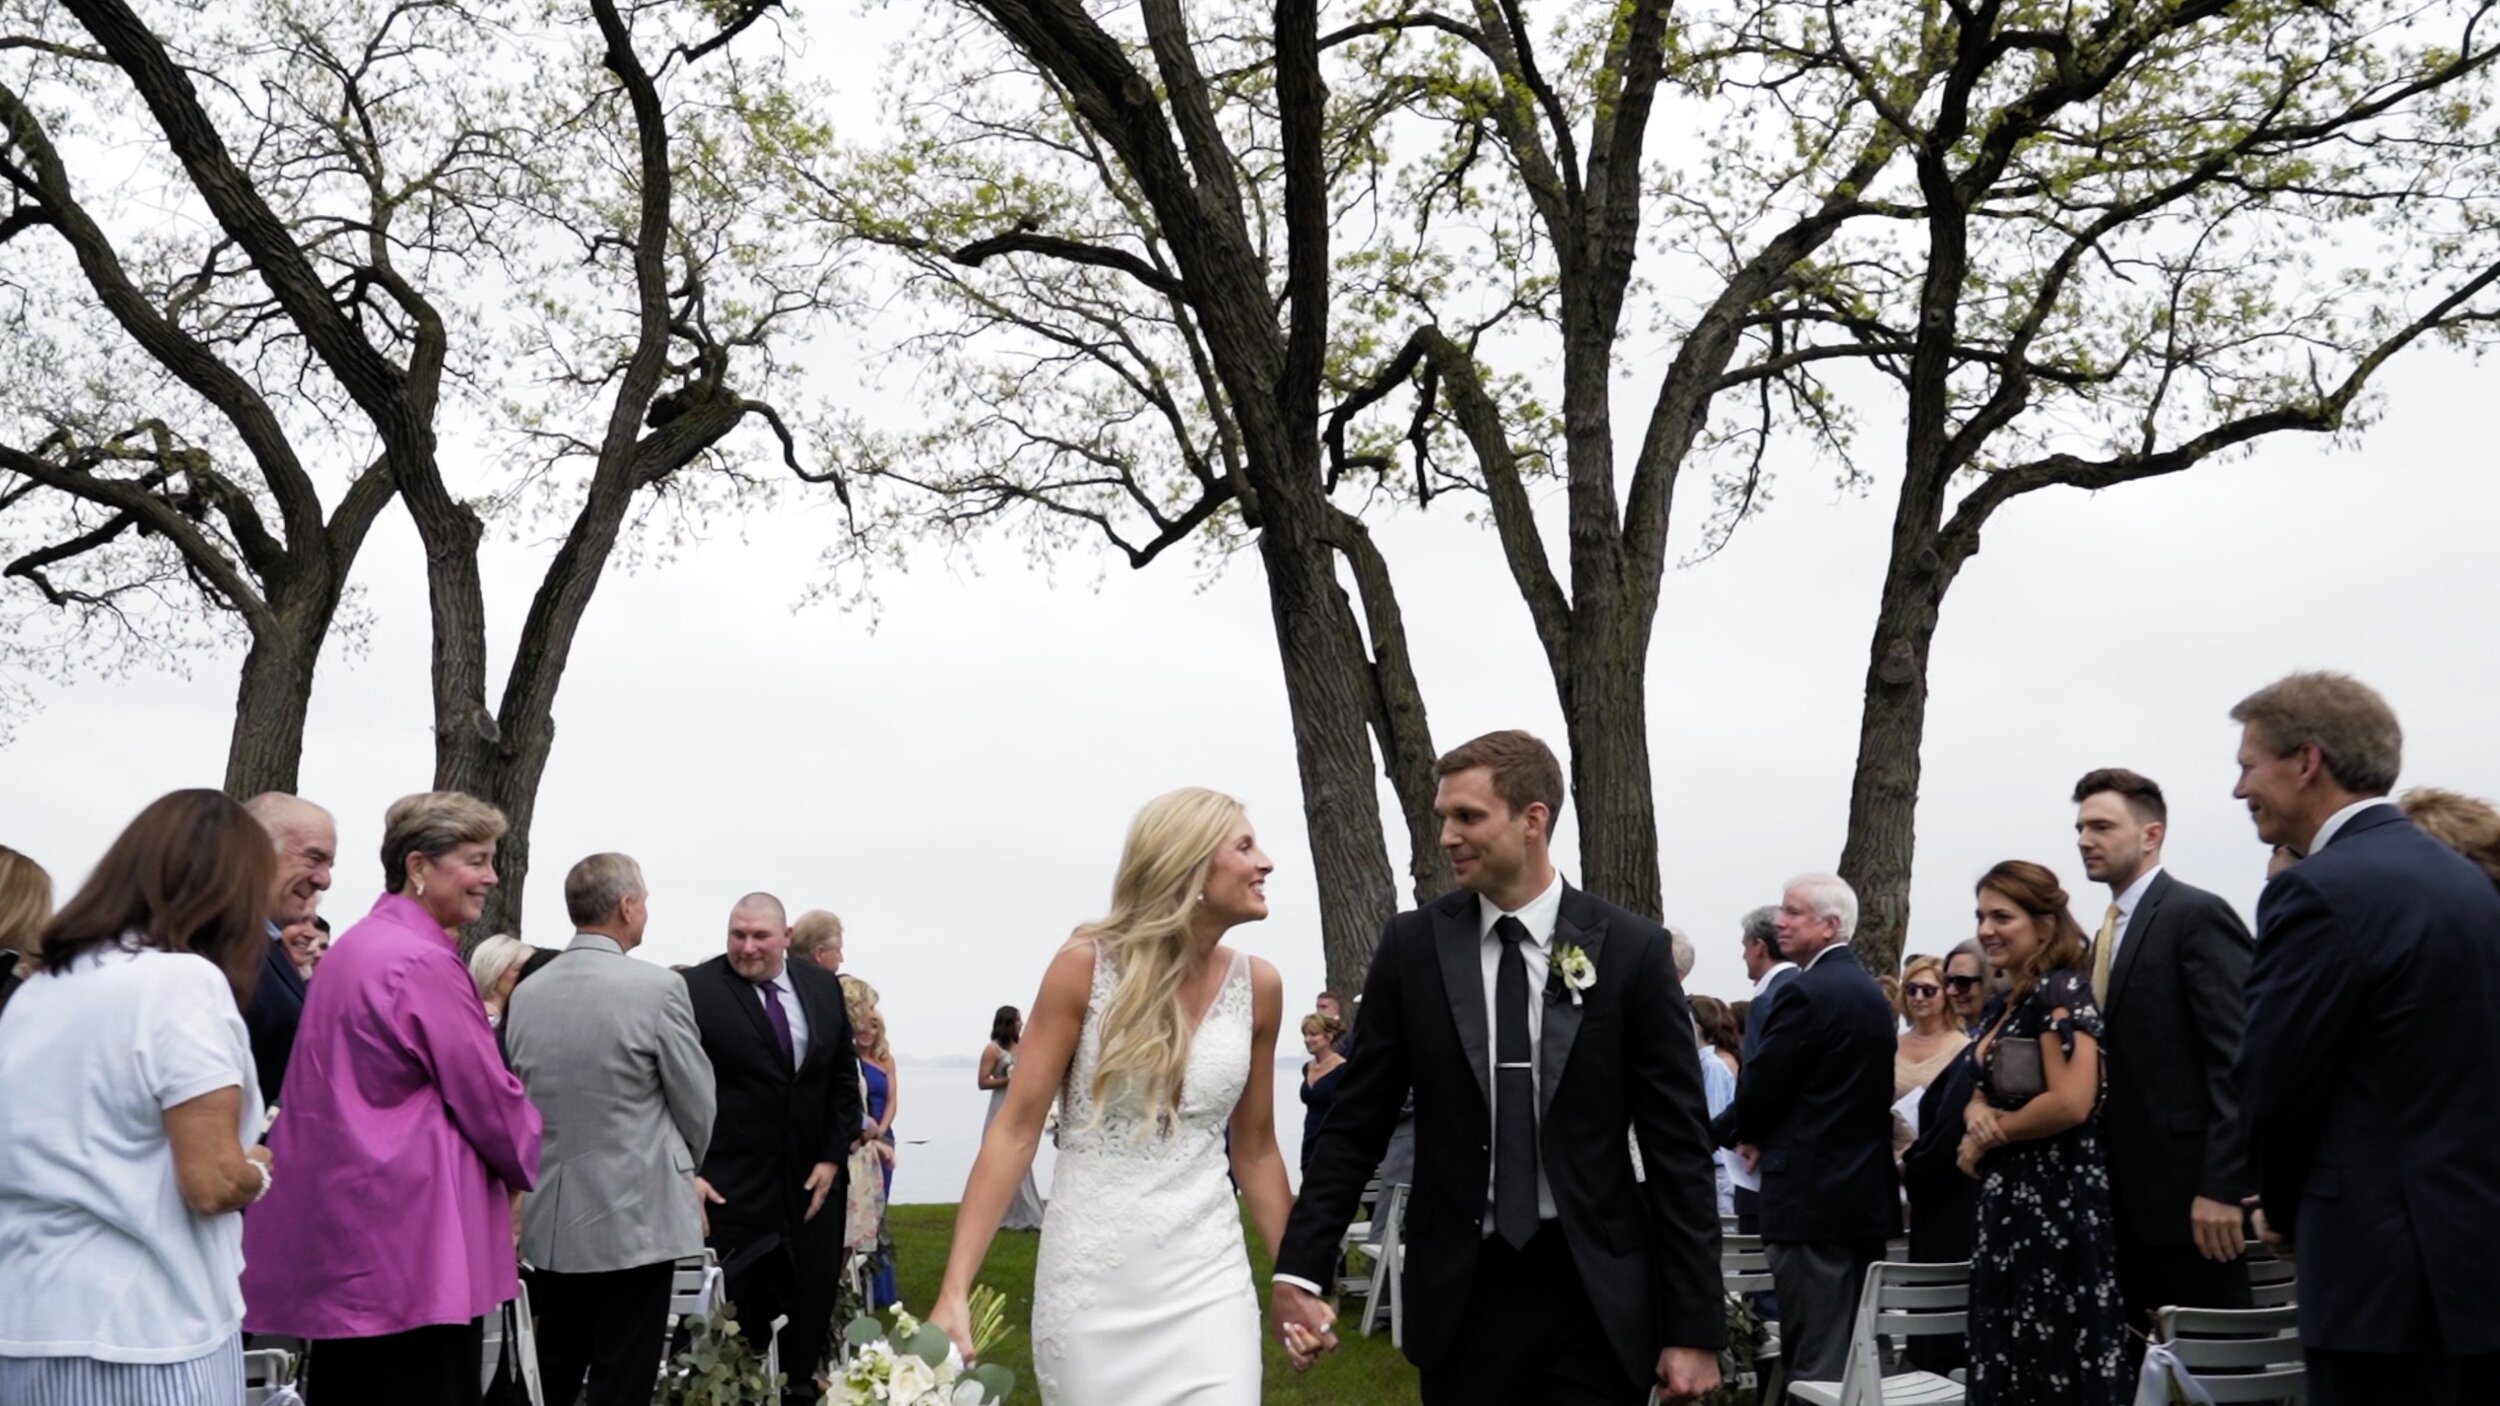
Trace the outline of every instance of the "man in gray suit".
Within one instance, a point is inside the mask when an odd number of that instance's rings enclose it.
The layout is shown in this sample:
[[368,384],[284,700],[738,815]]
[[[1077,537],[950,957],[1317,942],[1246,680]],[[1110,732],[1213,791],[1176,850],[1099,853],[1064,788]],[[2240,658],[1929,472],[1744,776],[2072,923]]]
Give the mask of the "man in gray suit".
[[647,924],[647,894],[640,868],[631,857],[596,854],[575,865],[565,880],[566,907],[579,933],[562,955],[514,992],[502,1030],[508,1058],[545,1120],[545,1140],[539,1185],[522,1204],[521,1243],[536,1318],[541,1372],[548,1402],[574,1403],[586,1389],[589,1406],[648,1406],[660,1367],[674,1260],[702,1253],[704,1227],[694,1179],[710,1140],[715,1110],[714,1072],[702,1047],[686,985],[672,971],[629,958]]

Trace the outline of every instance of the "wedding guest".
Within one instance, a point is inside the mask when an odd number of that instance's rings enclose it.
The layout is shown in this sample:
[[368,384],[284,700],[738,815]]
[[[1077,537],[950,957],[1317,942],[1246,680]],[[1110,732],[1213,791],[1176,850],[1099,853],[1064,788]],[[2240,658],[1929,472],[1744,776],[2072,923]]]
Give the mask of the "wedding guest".
[[802,913],[791,925],[789,954],[794,959],[811,962],[829,972],[839,973],[844,953],[844,927],[841,919],[829,911],[818,909]]
[[474,983],[458,958],[453,932],[476,921],[495,882],[494,855],[507,821],[497,808],[460,792],[404,796],[386,812],[381,852],[385,890],[370,913],[343,933],[306,1005],[290,1072],[292,1089],[268,1138],[277,1164],[320,1168],[320,1175],[285,1179],[245,1227],[247,1330],[308,1339],[307,1399],[311,1406],[458,1406],[480,1400],[481,1317],[517,1294],[512,1199],[537,1181],[542,1139],[541,1116],[501,1056]]
[[[897,1142],[892,1128],[899,1109],[899,1089],[894,1059],[878,1004],[878,991],[863,980],[847,977],[843,979],[848,1014],[861,1074],[866,1083],[866,1136],[880,1151],[880,1180],[885,1199],[890,1204]],[[898,1293],[890,1257],[873,1276],[870,1291],[871,1308],[881,1309],[897,1301]],[[881,1228],[880,1242],[886,1238]]]
[[576,933],[562,960],[513,993],[501,1030],[508,1058],[545,1122],[540,1186],[524,1200],[520,1252],[527,1264],[541,1375],[547,1401],[592,1406],[650,1406],[661,1362],[652,1347],[666,1338],[674,1261],[702,1253],[701,1213],[693,1179],[709,1143],[715,1110],[715,1075],[702,1049],[686,984],[663,969],[631,958],[648,928],[648,895],[640,866],[626,854],[602,853],[581,860],[566,876],[563,895]]
[[1779,951],[1801,963],[1759,1016],[1760,1031],[1743,1059],[1736,1101],[1712,1126],[1722,1145],[1734,1145],[1753,1162],[1761,1178],[1760,1223],[1780,1308],[1784,1350],[1792,1380],[1838,1381],[1843,1375],[1849,1337],[1865,1275],[1901,1224],[1897,1171],[1891,1152],[1891,1070],[1896,1047],[1893,1010],[1850,946],[1858,913],[1855,892],[1835,875],[1803,875],[1787,884],[1775,919]]
[[[990,1041],[979,1058],[978,1085],[989,1093],[984,1119],[984,1136],[1004,1106],[1017,1061],[1017,1050],[1024,1032],[1021,1012],[1014,1006],[1000,1006],[994,1016]],[[1002,1217],[999,1228],[1010,1230],[1040,1230],[1045,1209],[1029,1167]]]
[[330,926],[326,919],[316,914],[285,928],[282,934],[290,960],[301,977],[308,983],[331,941]]
[[1739,1041],[1740,1049],[1740,1068],[1742,1043],[1747,1033],[1750,1011],[1752,1003],[1749,999],[1739,999],[1728,1004],[1728,1013]]
[[306,981],[282,938],[286,927],[314,916],[321,897],[331,885],[337,847],[335,821],[328,811],[298,796],[271,791],[254,796],[244,804],[271,839],[278,863],[265,909],[266,950],[263,970],[243,1017],[250,1035],[261,1096],[272,1105],[282,1105],[283,1084],[306,1000]]
[[2013,974],[2015,985],[2007,1007],[1977,1043],[1975,1089],[1957,1162],[1982,1184],[1969,1294],[1968,1401],[1974,1406],[2122,1406],[2135,1398],[2126,1360],[2107,1174],[2098,1129],[2102,1024],[2085,967],[2089,951],[2055,875],[2038,864],[2012,860],[1993,867],[1977,885],[1978,939],[1991,962]]
[[[1776,906],[1765,906],[1748,912],[1740,921],[1741,953],[1748,979],[1754,983],[1750,1000],[1737,1004],[1745,1008],[1740,1020],[1740,1084],[1742,1063],[1750,1061],[1759,1042],[1762,1025],[1774,1003],[1775,996],[1797,974],[1798,966],[1780,955]],[[1728,1148],[1733,1208],[1740,1234],[1761,1234],[1760,1203],[1761,1180],[1758,1169],[1738,1149]]]
[[720,1256],[727,1297],[758,1342],[775,1317],[788,1316],[779,1340],[786,1401],[814,1406],[844,1261],[844,1168],[862,1131],[859,1073],[840,980],[813,963],[789,962],[787,910],[772,894],[756,892],[738,899],[728,919],[726,951],[683,974],[717,1087],[715,1128],[696,1183],[707,1210],[706,1243]]
[[[1971,1261],[1976,1240],[1980,1184],[1958,1166],[1961,1143],[1967,1131],[1966,1114],[1975,1086],[1974,1046],[1967,1041],[1920,1095],[1915,1138],[1901,1157],[1903,1189],[1908,1208],[1906,1259],[1909,1263],[1956,1264]],[[1967,1368],[1966,1341],[1962,1333],[1911,1337],[1905,1351],[1912,1366],[1942,1376]]]
[[229,1406],[242,1399],[242,1211],[272,1187],[270,1153],[254,1145],[263,1112],[241,1009],[264,961],[264,915],[274,861],[267,835],[242,807],[215,791],[187,790],[154,801],[115,840],[83,887],[41,933],[42,966],[0,1018],[0,1249],[0,1402],[117,1406]]
[[0,846],[0,1008],[4,1008],[13,993],[33,971],[39,960],[41,931],[52,915],[52,882],[47,871],[32,859],[7,846]]
[[1347,1014],[1343,1002],[1336,992],[1323,990],[1315,1000],[1315,1011],[1336,1020],[1342,1033],[1336,1038],[1335,1047],[1339,1054],[1351,1057],[1354,1044],[1354,1020]]
[[[2242,1251],[2247,1238],[2243,1200],[2254,1191],[2231,1070],[2246,1025],[2245,990],[2253,947],[2238,913],[2218,896],[2184,883],[2163,866],[2167,803],[2155,781],[2126,769],[2106,768],[2085,774],[2075,786],[2077,842],[2087,877],[2108,887],[2111,897],[2088,964],[2104,1027],[2105,1100],[2101,1117],[2113,1204],[2121,1300],[2130,1329],[2149,1335],[2162,1307],[2247,1308],[2253,1299]],[[2129,1361],[2140,1363],[2142,1339],[2129,1335]]]
[[[1696,995],[1688,999],[1696,1035],[1697,1055],[1702,1068],[1706,1116],[1715,1119],[1734,1101],[1739,1067],[1739,1040],[1725,1003],[1713,997]],[[1734,1215],[1734,1183],[1732,1169],[1739,1155],[1732,1149],[1717,1148],[1713,1155],[1718,1213],[1724,1218]]]
[[2489,1029],[2500,995],[2500,894],[2488,874],[2421,829],[2386,799],[2401,769],[2402,730],[2378,693],[2343,674],[2292,675],[2243,700],[2230,715],[2243,725],[2236,796],[2247,802],[2261,841],[2295,847],[2306,857],[2269,882],[2260,900],[2245,1038],[2235,1067],[2267,1229],[2297,1251],[2309,1399],[2318,1406],[2401,1401],[2436,1406],[2487,1400],[2500,1372],[2500,1315],[2490,1310],[2488,1253],[2500,1239],[2500,1050]]
[[1935,957],[1922,955],[1909,958],[1900,980],[1901,1006],[1909,1028],[1898,1035],[1894,1063],[1895,1157],[1906,1153],[1916,1131],[1897,1111],[1902,1103],[1923,1092],[1969,1042],[1954,1022],[1944,1000],[1943,963]]
[[469,956],[468,969],[480,997],[489,1025],[499,1028],[511,993],[525,974],[525,965],[537,950],[519,938],[506,934],[496,934],[481,941]]
[[1945,998],[1955,1026],[1966,1038],[1975,1039],[1984,1028],[1990,995],[1985,963],[1975,941],[1966,940],[1953,948],[1945,960],[1943,971]]
[[1726,1002],[1709,995],[1696,995],[1689,998],[1700,1046],[1722,1065],[1732,1080],[1741,1072],[1741,1032],[1737,1026],[1732,1007]]
[[2398,806],[2424,832],[2452,847],[2500,884],[2500,811],[2489,802],[2452,791],[2430,788],[2410,788],[2399,798]]
[[1310,1155],[1333,1102],[1347,1061],[1336,1047],[1345,1032],[1337,1020],[1321,1011],[1303,1017],[1300,1029],[1308,1059],[1303,1066],[1299,1094],[1306,1113],[1301,1148],[1301,1170],[1307,1173]]

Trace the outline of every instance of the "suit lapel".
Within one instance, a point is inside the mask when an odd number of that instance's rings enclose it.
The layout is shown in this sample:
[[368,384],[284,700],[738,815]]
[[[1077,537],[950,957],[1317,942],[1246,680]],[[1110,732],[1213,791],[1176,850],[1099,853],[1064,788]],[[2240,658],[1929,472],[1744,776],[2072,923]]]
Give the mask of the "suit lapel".
[[2118,1003],[2120,995],[2153,929],[2161,901],[2166,895],[2172,881],[2165,869],[2154,877],[2136,911],[2129,915],[2124,936],[2113,959],[2107,994],[2103,1002],[2103,1015],[2106,1020]]
[[[1594,993],[1594,986],[1576,1002],[1567,990],[1561,998],[1544,1005],[1538,1055],[1539,1118],[1541,1125],[1558,1089],[1582,1023],[1585,1000]],[[1559,955],[1566,946],[1578,946],[1596,969],[1607,926],[1603,916],[1581,902],[1582,894],[1566,885],[1558,914],[1549,959],[1548,990],[1560,987]],[[1531,993],[1531,1000],[1543,1000],[1543,992]],[[1587,919],[1586,927],[1577,919]]]
[[272,937],[269,942],[264,965],[293,996],[298,1005],[302,1005],[307,993],[307,986],[301,974],[296,968],[284,945],[283,938]]
[[1439,958],[1446,995],[1470,1072],[1487,1109],[1491,1107],[1490,1084],[1490,1050],[1481,949],[1483,939],[1476,921],[1478,899],[1470,892],[1461,890],[1437,903],[1434,912],[1434,945]]

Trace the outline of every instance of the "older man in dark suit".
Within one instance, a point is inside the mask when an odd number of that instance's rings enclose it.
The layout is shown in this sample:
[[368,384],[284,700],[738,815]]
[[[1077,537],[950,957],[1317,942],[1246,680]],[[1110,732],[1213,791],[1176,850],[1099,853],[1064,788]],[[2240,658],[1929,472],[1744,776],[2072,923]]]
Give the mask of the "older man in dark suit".
[[2231,714],[2243,726],[2236,796],[2247,802],[2262,840],[2296,849],[2306,857],[2270,880],[2260,903],[2245,1038],[2237,1068],[2266,1224],[2299,1258],[2301,1332],[2315,1406],[2397,1402],[2427,1406],[2489,1401],[2500,1387],[2500,1315],[2493,1306],[2488,1255],[2500,1238],[2500,1056],[2490,1025],[2500,1001],[2500,890],[2474,865],[2420,830],[2386,799],[2401,766],[2401,729],[2377,693],[2341,674],[2295,674],[2245,699]]
[[252,797],[244,806],[270,835],[278,859],[267,909],[268,944],[254,998],[244,1014],[262,1099],[273,1105],[282,1105],[282,1087],[307,995],[307,985],[282,935],[287,927],[313,919],[322,893],[330,887],[337,846],[335,821],[326,809],[293,795],[271,791]]
[[1787,885],[1777,919],[1781,954],[1800,968],[1755,1020],[1761,1033],[1742,1066],[1736,1100],[1713,1125],[1724,1144],[1753,1148],[1761,1179],[1760,1222],[1777,1292],[1789,1370],[1796,1380],[1836,1381],[1842,1377],[1856,1305],[1867,1271],[1902,1226],[1898,1178],[1891,1152],[1891,1113],[1896,1021],[1890,1002],[1848,945],[1858,915],[1855,895],[1846,883],[1832,875],[1805,875]]
[[[2253,944],[2239,917],[2221,897],[2181,882],[2163,867],[2167,803],[2157,783],[2133,771],[2108,767],[2088,773],[2074,787],[2079,850],[2088,878],[2107,885],[2112,896],[2091,953],[2092,981],[2103,1012],[2107,1091],[2103,1108],[2123,1305],[2130,1327],[2149,1334],[2162,1307],[2245,1308],[2252,1300],[2245,1264],[2244,1198],[2252,1192],[2232,1070],[2245,1025],[2245,989]],[[2129,1335],[2130,1354],[2140,1359],[2142,1339]]]
[[863,1136],[858,1062],[839,978],[819,965],[788,960],[789,925],[783,905],[771,894],[752,893],[739,900],[730,917],[726,952],[684,973],[705,1055],[714,1069],[717,1095],[713,1134],[696,1183],[707,1207],[707,1242],[721,1258],[727,1291],[747,1332],[760,1340],[772,1318],[787,1314],[781,1357],[789,1402],[813,1403],[820,1394],[812,1381],[827,1346],[844,1253],[844,1174],[850,1152]]

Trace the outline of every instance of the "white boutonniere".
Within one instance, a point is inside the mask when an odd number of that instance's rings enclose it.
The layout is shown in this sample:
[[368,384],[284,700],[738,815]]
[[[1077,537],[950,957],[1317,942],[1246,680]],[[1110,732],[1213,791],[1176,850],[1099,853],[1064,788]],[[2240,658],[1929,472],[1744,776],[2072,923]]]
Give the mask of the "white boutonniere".
[[1582,1003],[1582,993],[1594,985],[1596,975],[1593,962],[1579,946],[1570,944],[1557,945],[1552,961],[1553,966],[1575,1007]]

